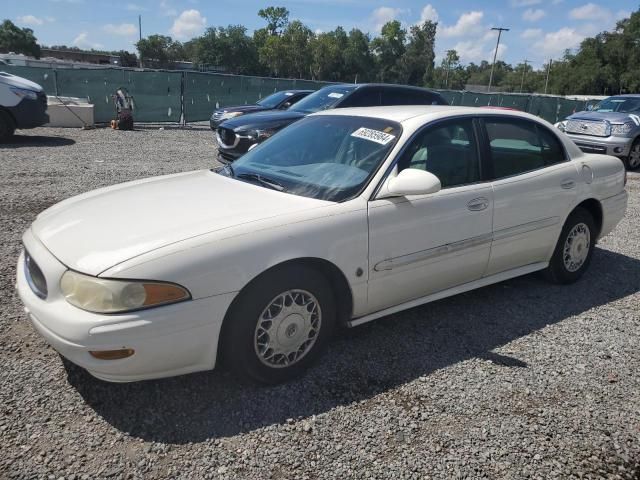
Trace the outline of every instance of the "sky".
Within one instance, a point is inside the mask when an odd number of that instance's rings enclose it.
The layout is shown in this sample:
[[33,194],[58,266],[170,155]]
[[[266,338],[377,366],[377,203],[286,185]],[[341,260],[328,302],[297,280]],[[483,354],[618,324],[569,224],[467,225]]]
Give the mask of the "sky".
[[428,1],[404,0],[296,0],[289,1],[221,0],[111,0],[107,2],[91,0],[0,0],[3,5],[0,17],[8,18],[19,26],[32,28],[40,44],[76,46],[82,48],[135,51],[135,43],[138,38],[138,15],[142,16],[142,36],[158,33],[183,41],[199,35],[208,27],[242,24],[251,32],[264,26],[264,21],[256,15],[259,9],[270,5],[285,6],[290,12],[290,20],[298,19],[317,32],[333,30],[338,24],[347,30],[356,27],[376,37],[385,21],[397,19],[407,28],[423,20],[439,21],[436,42],[436,62],[440,60],[448,49],[457,49],[463,63],[491,60],[495,51],[497,36],[492,27],[511,28],[502,34],[497,58],[515,64],[528,60],[537,69],[550,58],[559,58],[567,48],[575,49],[583,38],[615,27],[616,22],[640,7],[638,0],[611,0],[607,2],[595,0],[432,0]]

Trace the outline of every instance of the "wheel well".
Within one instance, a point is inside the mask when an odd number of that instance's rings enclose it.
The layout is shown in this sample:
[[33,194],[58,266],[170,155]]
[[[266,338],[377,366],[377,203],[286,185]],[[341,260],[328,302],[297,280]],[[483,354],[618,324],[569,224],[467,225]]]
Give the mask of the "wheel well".
[[0,105],[0,110],[1,112],[5,112],[13,122],[15,127],[16,125],[16,120],[11,111],[1,106]]
[[[219,342],[223,338],[229,315],[244,291],[251,287],[257,280],[282,268],[291,265],[302,265],[320,272],[326,279],[335,296],[337,313],[337,325],[345,325],[350,320],[353,310],[353,296],[351,288],[344,274],[336,265],[329,261],[324,259],[313,257],[306,257],[289,260],[273,266],[259,274],[246,284],[236,296],[227,310],[223,322],[219,338]],[[218,348],[218,360],[222,349]]]
[[592,216],[596,225],[597,231],[596,239],[599,236],[602,228],[603,218],[602,206],[598,200],[592,198],[583,201],[575,207],[577,208],[581,207],[588,211]]

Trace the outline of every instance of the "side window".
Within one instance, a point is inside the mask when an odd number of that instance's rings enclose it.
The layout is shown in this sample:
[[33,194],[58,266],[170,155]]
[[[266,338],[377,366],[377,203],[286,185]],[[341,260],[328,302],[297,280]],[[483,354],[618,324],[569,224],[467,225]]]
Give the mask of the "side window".
[[381,106],[381,93],[379,88],[370,88],[364,87],[356,90],[347,97],[344,101],[339,104],[339,108],[352,107],[358,107]]
[[423,103],[414,96],[411,92],[405,90],[394,88],[387,88],[382,91],[382,105],[385,106],[409,105],[418,104]]
[[517,119],[484,119],[489,142],[494,178],[498,179],[524,173],[542,168],[564,160],[564,154],[558,140],[538,126],[533,122]]
[[385,88],[382,92],[382,106],[405,105],[437,105],[441,103],[436,96],[428,92],[405,89],[393,88]]
[[405,151],[399,163],[399,171],[408,168],[422,169],[431,172],[439,178],[443,188],[457,186],[476,182],[480,180],[480,167],[472,120],[468,119],[460,119],[437,125],[422,132],[409,146]]
[[540,138],[543,156],[546,164],[548,166],[566,161],[566,157],[563,146],[558,138],[552,133],[542,126],[537,125],[537,128]]

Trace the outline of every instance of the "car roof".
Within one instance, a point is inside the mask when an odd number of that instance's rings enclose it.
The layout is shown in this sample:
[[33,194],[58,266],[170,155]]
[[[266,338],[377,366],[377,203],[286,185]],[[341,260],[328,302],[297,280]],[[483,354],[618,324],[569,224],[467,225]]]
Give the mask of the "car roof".
[[394,84],[382,83],[337,83],[335,84],[326,85],[322,88],[332,87],[336,87],[343,88],[348,87],[356,89],[375,87],[390,88],[425,92],[440,93],[433,90],[421,87],[409,85]]
[[434,105],[405,105],[401,106],[360,107],[354,108],[341,108],[326,110],[312,114],[313,116],[324,115],[358,116],[376,118],[403,123],[413,119],[420,120],[432,120],[460,115],[487,115],[509,117],[515,116],[538,121],[543,121],[538,117],[524,112],[513,110],[499,110],[491,108]]
[[283,90],[273,93],[311,93],[317,90],[305,89],[290,89],[288,90]]

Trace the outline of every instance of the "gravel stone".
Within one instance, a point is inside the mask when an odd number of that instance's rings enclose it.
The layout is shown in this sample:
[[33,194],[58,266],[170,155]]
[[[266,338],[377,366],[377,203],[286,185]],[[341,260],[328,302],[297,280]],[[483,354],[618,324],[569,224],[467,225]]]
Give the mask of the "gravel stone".
[[640,479],[640,175],[629,173],[630,210],[616,231],[598,243],[590,270],[579,283],[568,286],[549,285],[536,274],[515,279],[390,316],[355,329],[339,332],[320,361],[302,378],[273,388],[247,384],[220,370],[167,379],[129,384],[106,384],[60,358],[31,327],[14,292],[15,270],[21,236],[35,216],[53,203],[88,190],[138,178],[215,166],[215,142],[206,124],[188,128],[148,126],[131,132],[42,128],[20,132],[12,143],[0,146],[0,283],[3,294],[0,299],[0,478],[29,479],[180,479],[269,478],[330,479],[529,478]]

